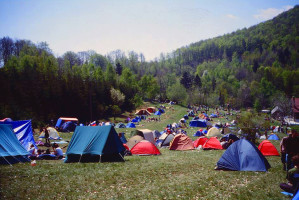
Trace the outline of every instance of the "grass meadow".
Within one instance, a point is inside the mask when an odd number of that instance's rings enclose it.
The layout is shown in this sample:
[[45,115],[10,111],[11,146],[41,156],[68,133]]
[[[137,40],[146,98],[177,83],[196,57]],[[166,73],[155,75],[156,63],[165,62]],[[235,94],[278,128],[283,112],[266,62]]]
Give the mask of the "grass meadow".
[[[12,166],[6,165],[0,166],[0,199],[243,199],[269,199],[273,200],[290,199],[280,193],[279,183],[285,181],[286,174],[282,169],[282,165],[280,161],[280,157],[267,157],[271,167],[268,172],[255,172],[221,171],[214,170],[215,165],[223,153],[223,150],[213,150],[171,151],[168,149],[160,148],[162,155],[158,156],[125,156],[125,162],[103,163],[70,163],[66,164],[59,160],[47,161],[37,161],[37,166],[31,166],[30,163],[20,163]],[[177,121],[186,113],[187,109],[179,106],[174,106],[174,110],[168,108],[165,114],[161,116],[161,122],[142,122],[137,128],[147,128],[162,131],[166,125]],[[72,133],[60,133],[64,140],[70,140]],[[189,128],[187,131],[189,136],[194,140],[193,133],[197,130]],[[118,132],[123,131],[127,133],[125,137],[128,137],[131,129],[117,129]],[[279,141],[274,141],[273,143],[278,149],[279,145]],[[284,136],[280,132],[279,136]]]

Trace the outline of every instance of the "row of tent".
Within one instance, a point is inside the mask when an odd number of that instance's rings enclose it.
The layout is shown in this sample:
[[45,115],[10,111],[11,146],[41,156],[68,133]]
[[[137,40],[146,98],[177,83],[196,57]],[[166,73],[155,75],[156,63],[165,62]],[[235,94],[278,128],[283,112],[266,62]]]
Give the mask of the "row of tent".
[[[66,157],[65,162],[88,162],[123,161],[123,159],[125,148],[113,126],[83,127],[77,127],[73,135],[66,153]],[[218,169],[225,169],[247,171],[266,171],[269,167],[262,153],[251,143],[245,140],[238,140],[231,145],[225,152],[218,162],[217,165]],[[1,163],[7,163],[22,162],[29,161],[27,157],[28,153],[18,140],[12,129],[11,125],[6,124],[1,126],[1,136],[0,140],[1,144]],[[160,152],[153,143],[147,140],[143,136],[137,135],[129,139],[127,145],[133,154],[142,155],[148,155],[147,150],[151,150],[150,154],[159,155]],[[182,133],[172,137],[169,146],[169,150],[188,150],[194,149],[194,144],[190,138]],[[204,145],[207,145],[207,149],[215,148],[213,147],[218,144],[220,150],[222,148],[218,140],[214,137],[207,139]],[[166,135],[159,137],[161,138],[166,137],[162,142],[163,144],[172,134]],[[263,147],[269,145],[270,143],[264,141]],[[255,163],[260,161],[264,161],[264,165]],[[245,160],[245,163],[239,163]],[[139,140],[135,138],[139,136]],[[255,164],[251,164],[252,161]]]

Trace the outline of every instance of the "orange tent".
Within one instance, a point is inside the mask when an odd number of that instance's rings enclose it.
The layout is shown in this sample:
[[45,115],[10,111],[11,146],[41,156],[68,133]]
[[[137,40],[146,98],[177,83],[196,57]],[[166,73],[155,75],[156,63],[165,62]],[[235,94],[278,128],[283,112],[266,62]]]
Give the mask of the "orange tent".
[[218,141],[217,137],[212,137],[208,139],[203,146],[204,151],[205,150],[212,149],[223,149],[221,145],[219,139]]
[[169,148],[171,150],[193,150],[194,148],[192,140],[186,135],[182,134],[179,134],[175,136],[171,142]]
[[269,140],[263,140],[258,147],[258,148],[264,156],[279,156],[278,150],[276,148]]

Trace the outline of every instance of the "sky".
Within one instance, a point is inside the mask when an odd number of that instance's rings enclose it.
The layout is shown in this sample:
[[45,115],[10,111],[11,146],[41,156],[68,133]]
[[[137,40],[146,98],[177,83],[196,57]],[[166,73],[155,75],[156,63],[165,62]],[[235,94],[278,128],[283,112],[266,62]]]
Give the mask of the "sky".
[[9,37],[13,39],[26,39],[36,43],[47,41],[55,56],[60,56],[69,51],[78,52],[82,51],[93,50],[100,54],[105,55],[110,52],[119,49],[125,52],[132,51],[143,53],[147,61],[152,60],[159,57],[161,53],[167,54],[181,47],[196,42],[225,34],[269,20],[281,13],[290,9],[299,4],[299,0],[176,0],[0,0],[0,37]]

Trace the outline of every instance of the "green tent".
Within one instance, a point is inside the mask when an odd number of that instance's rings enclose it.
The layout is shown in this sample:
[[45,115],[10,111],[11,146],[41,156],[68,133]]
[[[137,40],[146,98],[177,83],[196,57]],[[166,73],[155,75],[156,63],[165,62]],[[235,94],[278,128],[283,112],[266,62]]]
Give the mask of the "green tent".
[[119,138],[117,133],[111,124],[107,126],[77,126],[67,149],[65,163],[76,162],[97,162],[124,161],[123,157],[124,155],[124,148]]

